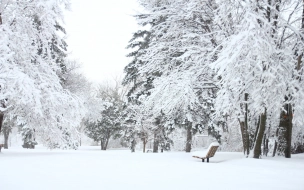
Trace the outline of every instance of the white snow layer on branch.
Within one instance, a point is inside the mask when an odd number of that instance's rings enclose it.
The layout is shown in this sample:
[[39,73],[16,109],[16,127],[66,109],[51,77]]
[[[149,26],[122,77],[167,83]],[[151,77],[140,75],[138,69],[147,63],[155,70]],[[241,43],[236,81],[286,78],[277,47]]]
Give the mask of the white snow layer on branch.
[[[295,67],[298,57],[294,53],[294,48],[298,47],[303,50],[303,42],[299,42],[294,39],[287,39],[279,46],[280,41],[283,37],[284,26],[278,25],[276,31],[266,18],[256,11],[253,4],[249,2],[242,6],[243,15],[237,15],[236,7],[233,3],[223,2],[221,9],[236,10],[231,12],[231,18],[236,18],[235,21],[240,17],[240,21],[233,34],[226,38],[220,46],[221,51],[216,62],[211,65],[217,70],[217,75],[222,79],[217,85],[222,87],[218,93],[217,102],[216,106],[219,114],[223,112],[230,112],[233,110],[239,110],[240,105],[246,103],[244,100],[245,93],[249,94],[248,105],[252,115],[258,115],[263,113],[265,108],[274,112],[279,118],[280,108],[287,103],[292,103],[295,107],[295,114],[303,115],[302,101],[303,99],[303,83],[296,77],[297,73]],[[221,20],[221,24],[225,25],[226,16],[220,15],[216,20]],[[292,97],[286,103],[285,97]],[[293,33],[295,31],[286,31],[285,33]],[[291,24],[288,28],[295,28]],[[301,122],[296,118],[297,122],[303,123],[303,119]],[[283,11],[285,7],[280,7]],[[283,20],[283,16],[278,18]],[[287,23],[284,21],[277,23]],[[282,15],[286,14],[282,11]]]
[[144,103],[147,110],[152,110],[154,116],[156,116],[162,112],[172,120],[176,118],[181,118],[182,120],[186,120],[195,124],[199,123],[201,120],[199,112],[203,110],[200,109],[200,103],[197,95],[196,94],[191,76],[187,76],[190,78],[178,77],[174,76],[170,76],[164,77],[160,80],[156,80],[154,84],[155,84],[155,88],[151,91],[151,95],[147,97]]
[[59,146],[69,143],[77,138],[78,133],[75,128],[80,122],[84,113],[82,102],[79,98],[64,90],[56,73],[60,69],[58,65],[53,62],[50,55],[50,49],[49,44],[53,38],[58,38],[55,26],[57,20],[60,21],[62,14],[61,5],[68,5],[69,1],[45,0],[35,0],[31,1],[10,1],[5,5],[0,4],[3,10],[1,13],[3,23],[0,27],[1,34],[0,39],[0,100],[6,100],[6,107],[12,107],[7,111],[12,115],[22,118],[26,125],[36,131],[37,136],[41,142],[50,146],[56,144]]

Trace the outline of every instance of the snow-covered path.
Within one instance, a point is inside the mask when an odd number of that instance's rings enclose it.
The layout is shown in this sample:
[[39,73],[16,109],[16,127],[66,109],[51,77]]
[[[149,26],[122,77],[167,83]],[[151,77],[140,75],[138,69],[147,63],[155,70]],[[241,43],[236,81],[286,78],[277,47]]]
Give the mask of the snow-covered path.
[[182,152],[172,152],[160,154],[146,153],[135,153],[131,154],[129,150],[116,150],[100,151],[98,147],[83,147],[79,150],[75,151],[54,150],[50,151],[42,148],[33,150],[28,150],[16,148],[5,150],[0,154],[0,190],[92,190],[96,189],[111,190],[125,189],[140,190],[191,190],[200,189],[204,190],[215,189],[221,190],[228,189],[235,190],[239,189],[280,190],[304,190],[304,154],[294,155],[292,159],[276,158],[267,158],[258,160],[243,158],[242,153],[235,153],[217,152],[214,158],[210,159],[210,163],[203,163],[198,159],[191,158],[191,154],[187,154]]

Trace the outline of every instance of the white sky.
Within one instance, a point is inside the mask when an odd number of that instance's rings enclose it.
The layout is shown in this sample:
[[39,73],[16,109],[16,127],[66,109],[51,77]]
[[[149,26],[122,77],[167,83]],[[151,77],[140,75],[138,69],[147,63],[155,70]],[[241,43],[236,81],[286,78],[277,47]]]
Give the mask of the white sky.
[[136,21],[131,15],[134,15],[139,8],[135,0],[71,0],[72,6],[72,10],[65,14],[65,20],[66,28],[68,35],[67,42],[71,53],[70,57],[75,59],[82,63],[82,70],[89,80],[95,82],[102,82],[106,80],[110,80],[115,77],[123,75],[123,68],[128,64],[130,59],[125,57],[128,51],[125,48],[132,36],[132,33],[136,32],[138,28]]

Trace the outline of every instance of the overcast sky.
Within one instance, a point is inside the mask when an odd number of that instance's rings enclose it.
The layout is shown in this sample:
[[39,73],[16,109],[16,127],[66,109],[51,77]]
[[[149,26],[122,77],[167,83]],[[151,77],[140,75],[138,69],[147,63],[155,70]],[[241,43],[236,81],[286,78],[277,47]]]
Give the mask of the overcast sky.
[[128,64],[129,59],[124,56],[129,52],[125,48],[133,34],[138,28],[135,19],[130,15],[134,15],[139,9],[136,0],[84,0],[71,0],[72,6],[72,10],[66,13],[65,22],[68,35],[67,42],[71,53],[70,57],[77,59],[83,65],[82,68],[84,74],[93,82],[100,82],[123,74],[123,68]]

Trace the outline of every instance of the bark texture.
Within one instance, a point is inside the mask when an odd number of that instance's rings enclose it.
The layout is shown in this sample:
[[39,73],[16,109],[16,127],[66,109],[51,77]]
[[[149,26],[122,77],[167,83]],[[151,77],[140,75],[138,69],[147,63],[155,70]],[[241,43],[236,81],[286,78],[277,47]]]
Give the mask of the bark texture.
[[158,153],[159,142],[159,138],[158,138],[157,134],[154,134],[153,150],[153,153]]
[[1,111],[0,114],[0,132],[1,134],[3,122],[4,118],[4,115]]
[[147,152],[146,151],[146,148],[147,140],[145,139],[143,139],[143,153]]
[[285,158],[291,158],[291,149],[292,131],[292,126],[293,128],[292,121],[293,117],[292,108],[291,104],[286,104],[284,107],[285,110],[281,112],[279,127],[281,131],[281,135],[279,144],[280,150],[282,150],[284,152]]
[[244,101],[245,99],[244,107],[245,105],[244,121],[239,120],[240,128],[241,128],[242,138],[243,144],[244,154],[248,156],[250,152],[250,144],[249,139],[248,122],[248,104],[247,106],[248,96],[249,96],[248,93],[245,93],[245,97]]
[[8,149],[8,140],[10,131],[8,130],[3,130],[4,138],[4,149]]
[[266,127],[266,112],[265,110],[264,114],[261,114],[260,119],[260,125],[257,136],[254,148],[254,155],[253,157],[258,159],[259,158],[260,158],[262,151],[261,147],[263,140],[264,134]]
[[192,125],[190,122],[187,126],[187,133],[186,146],[186,150],[185,148],[186,152],[191,152],[191,150],[192,146],[191,148],[192,142]]
[[131,142],[131,148],[130,146],[132,154],[134,152],[135,152],[136,141],[133,139]]

